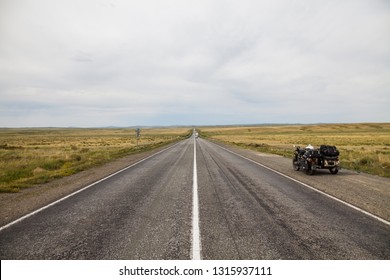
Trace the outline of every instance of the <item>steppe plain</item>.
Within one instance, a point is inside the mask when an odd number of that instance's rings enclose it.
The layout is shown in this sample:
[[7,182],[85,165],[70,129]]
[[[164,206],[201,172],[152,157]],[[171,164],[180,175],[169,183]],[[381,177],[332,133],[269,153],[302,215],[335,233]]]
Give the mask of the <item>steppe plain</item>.
[[[281,125],[210,127],[197,127],[201,137],[225,146],[245,156],[332,195],[389,221],[390,217],[390,131],[390,123],[369,123],[363,124]],[[87,129],[62,129],[58,128],[42,129],[0,129],[0,203],[0,225],[5,225],[21,216],[31,212],[129,165],[190,136],[193,128],[180,128],[154,128],[142,129],[138,144],[133,128]],[[342,170],[336,176],[322,170],[312,177],[293,170],[291,164],[291,156],[293,152],[293,145],[306,145],[310,143],[315,146],[323,144],[336,145],[340,152]]]

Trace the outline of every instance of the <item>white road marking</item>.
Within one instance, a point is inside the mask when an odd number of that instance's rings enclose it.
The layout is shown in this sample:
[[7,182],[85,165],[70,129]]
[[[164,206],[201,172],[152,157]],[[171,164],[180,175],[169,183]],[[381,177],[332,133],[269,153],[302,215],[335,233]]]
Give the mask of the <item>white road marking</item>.
[[192,259],[195,260],[200,260],[201,258],[201,245],[200,241],[199,218],[199,209],[198,192],[197,173],[196,150],[196,141],[194,136],[194,152],[193,175],[193,207],[192,230]]
[[238,156],[256,164],[262,167],[280,175],[291,180],[300,184],[312,190],[322,194],[345,205],[358,211],[379,221],[387,225],[390,225],[390,221],[388,221],[384,219],[366,211],[349,203],[338,198],[328,194],[309,185],[289,176],[282,173],[269,167],[255,161],[239,154],[235,152],[229,150],[219,145],[214,143],[216,145],[222,149],[232,154],[234,154]]
[[85,187],[66,196],[45,206],[34,211],[12,222],[1,227],[0,228],[0,232],[5,229],[30,217],[48,208],[77,194],[101,182],[118,174],[147,160],[148,159],[153,157],[169,149],[170,149],[179,144],[179,143],[176,144],[162,150],[143,159],[135,163],[120,170],[105,177]]

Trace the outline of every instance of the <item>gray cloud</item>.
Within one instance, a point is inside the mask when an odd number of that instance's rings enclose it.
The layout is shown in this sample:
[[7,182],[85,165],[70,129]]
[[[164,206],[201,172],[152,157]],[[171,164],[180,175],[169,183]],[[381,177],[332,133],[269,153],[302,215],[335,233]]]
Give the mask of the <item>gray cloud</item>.
[[126,1],[122,0],[102,1],[78,0],[61,1],[39,0],[3,0],[0,8],[0,126],[75,126],[213,124],[283,122],[338,122],[389,121],[390,93],[390,4],[386,1],[282,1]]

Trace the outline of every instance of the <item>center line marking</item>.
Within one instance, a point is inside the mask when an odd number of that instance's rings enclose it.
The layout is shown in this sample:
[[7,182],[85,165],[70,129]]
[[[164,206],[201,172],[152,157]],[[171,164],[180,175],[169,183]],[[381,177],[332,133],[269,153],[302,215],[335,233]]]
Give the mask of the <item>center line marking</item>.
[[194,140],[194,153],[193,176],[193,208],[192,231],[192,259],[195,260],[200,260],[201,258],[201,246],[200,241],[199,218],[199,208],[198,193],[197,172],[196,151],[196,147],[195,130],[193,134]]

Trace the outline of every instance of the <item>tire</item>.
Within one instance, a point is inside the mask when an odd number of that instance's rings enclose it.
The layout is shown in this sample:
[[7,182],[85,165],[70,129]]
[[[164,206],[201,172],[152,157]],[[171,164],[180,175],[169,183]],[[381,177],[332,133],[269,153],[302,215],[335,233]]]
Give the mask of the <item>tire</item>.
[[293,167],[295,171],[299,171],[300,169],[300,167],[297,161],[296,162],[294,158],[293,160],[293,164],[292,162],[293,166]]
[[306,174],[311,175],[313,175],[315,171],[315,169],[314,171],[309,163],[307,167],[308,167],[306,170]]
[[331,174],[337,174],[339,170],[338,171],[338,167],[333,167],[335,168],[330,168],[329,170]]

